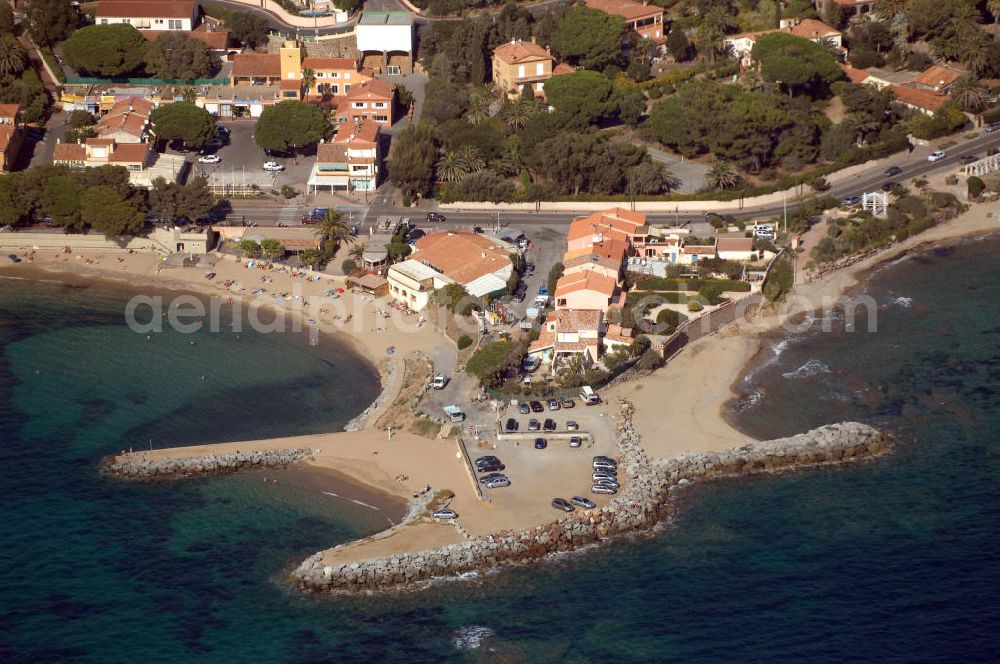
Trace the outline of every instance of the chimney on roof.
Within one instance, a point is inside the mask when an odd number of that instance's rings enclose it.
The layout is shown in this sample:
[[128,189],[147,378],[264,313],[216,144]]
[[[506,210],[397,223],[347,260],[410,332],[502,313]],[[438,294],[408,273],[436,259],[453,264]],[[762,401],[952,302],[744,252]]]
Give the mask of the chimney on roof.
[[534,35],[532,35],[531,40],[532,44],[536,44],[537,42],[536,36]]

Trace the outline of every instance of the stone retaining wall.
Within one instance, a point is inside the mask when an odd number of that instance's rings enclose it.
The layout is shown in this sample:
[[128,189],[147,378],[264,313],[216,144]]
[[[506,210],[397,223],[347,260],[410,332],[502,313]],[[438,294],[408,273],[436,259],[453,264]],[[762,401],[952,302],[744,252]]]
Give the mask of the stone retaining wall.
[[323,565],[321,552],[309,557],[289,577],[303,590],[341,592],[412,588],[415,584],[468,572],[534,561],[554,553],[568,551],[613,537],[649,528],[672,514],[673,508],[667,498],[671,488],[696,478],[709,479],[775,472],[822,465],[846,463],[877,456],[888,451],[892,443],[890,438],[875,428],[863,424],[851,422],[820,427],[807,433],[776,440],[752,443],[719,453],[691,454],[665,459],[649,459],[631,422],[631,405],[623,404],[617,432],[620,451],[619,472],[627,477],[624,488],[602,509],[577,511],[551,523],[527,531],[498,533],[431,550],[400,554],[337,566]]
[[105,458],[104,472],[127,480],[148,480],[171,479],[179,477],[229,473],[245,468],[284,467],[312,454],[312,450],[307,448],[240,452],[184,457],[150,459],[140,452]]

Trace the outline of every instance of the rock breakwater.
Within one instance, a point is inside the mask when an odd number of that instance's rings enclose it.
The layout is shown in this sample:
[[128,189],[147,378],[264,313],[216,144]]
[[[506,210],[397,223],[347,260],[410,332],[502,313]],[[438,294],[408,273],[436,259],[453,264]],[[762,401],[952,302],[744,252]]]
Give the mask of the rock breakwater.
[[312,454],[312,450],[307,448],[239,452],[198,456],[166,458],[150,458],[142,452],[125,454],[105,459],[103,468],[104,472],[124,479],[135,480],[173,479],[179,477],[229,473],[248,468],[284,467]]
[[719,453],[691,454],[663,459],[649,459],[631,422],[631,406],[624,402],[617,428],[620,470],[627,479],[622,490],[603,508],[579,511],[546,525],[524,531],[502,532],[431,550],[403,553],[337,566],[325,565],[322,551],[306,559],[289,576],[301,589],[316,592],[341,592],[408,589],[435,579],[452,577],[469,572],[531,562],[556,553],[569,551],[619,536],[648,529],[672,514],[674,509],[668,498],[670,489],[698,478],[709,479],[777,472],[831,464],[842,464],[878,456],[889,451],[893,439],[871,426],[853,422],[825,426],[792,437],[748,444]]

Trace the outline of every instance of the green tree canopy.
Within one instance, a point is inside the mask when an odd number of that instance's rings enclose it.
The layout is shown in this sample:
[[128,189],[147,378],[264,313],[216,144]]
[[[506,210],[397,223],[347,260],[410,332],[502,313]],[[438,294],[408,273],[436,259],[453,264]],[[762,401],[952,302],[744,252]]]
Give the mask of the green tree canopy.
[[510,341],[502,341],[488,344],[476,351],[466,364],[466,371],[477,378],[485,385],[493,385],[500,381],[503,372],[512,361],[511,354],[513,347]]
[[0,78],[14,77],[20,75],[25,69],[27,62],[27,57],[25,51],[16,38],[12,33],[0,33]]
[[784,86],[790,94],[794,91],[804,93],[816,98],[825,95],[829,84],[842,77],[842,73],[835,60],[823,46],[804,38],[780,32],[763,35],[757,39],[752,51],[752,58],[761,64],[761,73],[766,81]]
[[205,43],[193,38],[182,32],[166,32],[148,45],[146,55],[146,67],[147,71],[162,79],[173,80],[192,80],[205,77],[217,71],[220,63],[218,58]]
[[607,78],[598,72],[584,70],[554,77],[548,80],[545,85],[546,98],[553,107],[567,116],[571,125],[581,127],[596,123],[614,113],[617,108],[617,100],[613,86]]
[[602,70],[607,66],[621,61],[621,39],[625,29],[624,18],[594,9],[578,6],[569,11],[552,38],[551,47],[560,58],[587,69]]
[[264,110],[257,123],[254,133],[254,140],[263,150],[284,151],[295,151],[316,143],[333,129],[322,110],[316,105],[294,100],[279,103]]
[[681,62],[690,59],[693,50],[689,40],[682,29],[678,28],[672,28],[666,41],[666,48],[670,54],[676,61]]
[[80,216],[85,224],[102,233],[109,238],[113,238],[134,234],[142,230],[144,223],[144,216],[136,207],[121,197],[120,193],[110,186],[95,186],[84,189],[83,193]]
[[434,166],[438,150],[433,126],[422,123],[406,127],[395,140],[388,162],[389,175],[395,185],[408,195],[429,195],[432,191],[434,179]]
[[78,25],[79,17],[77,9],[71,4],[70,0],[32,0],[28,5],[26,16],[27,29],[33,40],[42,46],[50,46],[66,39]]
[[273,260],[280,258],[284,255],[285,250],[280,241],[273,239],[265,239],[260,242],[260,249],[264,257]]
[[150,119],[153,127],[153,133],[159,138],[167,140],[181,140],[186,145],[193,148],[199,148],[216,133],[215,122],[211,114],[206,110],[190,102],[175,102],[158,107],[153,111]]
[[85,74],[111,77],[120,76],[134,72],[142,66],[145,57],[147,42],[135,28],[126,24],[88,26],[75,31],[63,45],[63,55],[67,64]]
[[193,178],[183,185],[173,182],[168,182],[162,177],[155,178],[149,191],[149,204],[152,213],[163,219],[172,220],[182,216],[197,220],[207,215],[215,205],[215,200],[207,185],[207,181],[202,175]]
[[10,4],[4,2],[0,4],[0,34],[5,33],[10,33],[14,31],[15,23],[13,12]]
[[239,41],[243,46],[254,49],[268,42],[268,35],[270,27],[268,20],[262,16],[248,12],[233,12],[225,21],[225,26],[233,37]]

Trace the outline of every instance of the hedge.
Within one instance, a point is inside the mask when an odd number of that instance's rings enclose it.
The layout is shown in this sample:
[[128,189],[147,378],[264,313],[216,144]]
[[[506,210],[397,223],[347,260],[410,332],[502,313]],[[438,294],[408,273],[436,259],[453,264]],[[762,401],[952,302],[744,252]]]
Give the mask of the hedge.
[[658,278],[654,277],[641,280],[635,285],[634,290],[649,291],[699,291],[708,286],[718,286],[722,291],[735,292],[750,292],[750,284],[744,281],[723,279],[691,279],[669,278]]

